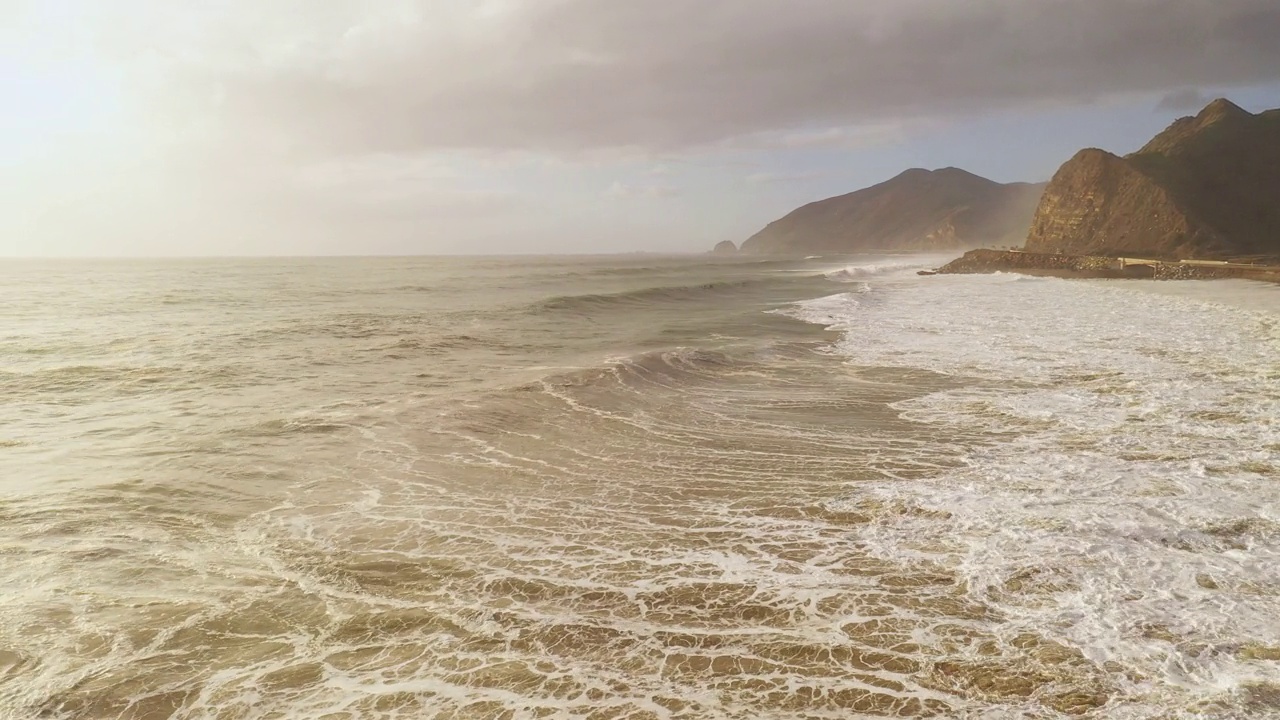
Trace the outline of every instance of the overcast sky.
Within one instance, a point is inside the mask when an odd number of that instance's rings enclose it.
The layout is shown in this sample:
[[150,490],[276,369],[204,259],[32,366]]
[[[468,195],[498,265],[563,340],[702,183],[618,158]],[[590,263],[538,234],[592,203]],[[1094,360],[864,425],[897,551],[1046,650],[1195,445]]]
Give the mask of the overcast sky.
[[1172,120],[1223,94],[1252,111],[1280,105],[1280,3],[1275,0],[474,0],[0,0],[0,255],[187,255],[701,251],[723,239],[740,240],[798,204],[882,181],[908,167],[959,166],[1000,181],[1044,180],[1080,146],[1130,152]]

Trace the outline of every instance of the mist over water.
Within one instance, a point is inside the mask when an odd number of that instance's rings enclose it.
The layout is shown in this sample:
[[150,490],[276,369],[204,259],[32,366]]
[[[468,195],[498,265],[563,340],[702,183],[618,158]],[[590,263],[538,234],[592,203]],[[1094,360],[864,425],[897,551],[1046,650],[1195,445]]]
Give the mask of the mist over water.
[[915,276],[931,258],[865,257],[770,261],[630,257],[11,263],[0,274],[0,718],[421,718],[1280,717],[1280,301],[1275,287],[1244,283],[1085,282],[1014,276]]

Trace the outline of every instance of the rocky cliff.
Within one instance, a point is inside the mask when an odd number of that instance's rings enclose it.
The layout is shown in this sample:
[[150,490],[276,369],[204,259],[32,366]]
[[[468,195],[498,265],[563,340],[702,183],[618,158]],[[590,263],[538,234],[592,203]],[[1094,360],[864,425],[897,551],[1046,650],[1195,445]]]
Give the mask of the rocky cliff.
[[1085,255],[1133,255],[1172,258],[1214,258],[1280,255],[1280,110],[1254,115],[1225,100],[1216,100],[1194,117],[1181,118],[1137,152],[1122,158],[1098,149],[1083,150],[1060,168],[1042,195],[1025,246],[1028,252]]
[[742,244],[742,253],[770,254],[846,253],[874,250],[913,251],[940,251],[988,245],[1020,244],[1024,239],[1043,186],[1024,183],[1000,184],[954,167],[934,171],[911,169],[883,183],[849,194],[811,203],[774,222]]

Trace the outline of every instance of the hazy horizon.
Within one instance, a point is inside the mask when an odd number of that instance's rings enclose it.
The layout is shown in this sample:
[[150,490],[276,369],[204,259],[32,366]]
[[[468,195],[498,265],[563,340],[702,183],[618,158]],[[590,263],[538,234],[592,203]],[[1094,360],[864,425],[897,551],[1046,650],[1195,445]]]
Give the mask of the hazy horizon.
[[698,253],[723,240],[740,241],[798,205],[881,182],[910,167],[959,167],[1000,182],[1043,181],[1081,146],[1130,152],[1173,120],[1222,95],[1253,111],[1280,105],[1280,8],[1271,2],[985,0],[960,6],[943,0],[655,3],[493,0],[453,6],[427,0],[398,0],[377,6],[343,0],[318,8],[293,0],[266,8],[241,0],[200,8],[134,0],[105,7],[87,1],[0,0],[0,95],[12,109],[0,128],[0,257],[259,257]]

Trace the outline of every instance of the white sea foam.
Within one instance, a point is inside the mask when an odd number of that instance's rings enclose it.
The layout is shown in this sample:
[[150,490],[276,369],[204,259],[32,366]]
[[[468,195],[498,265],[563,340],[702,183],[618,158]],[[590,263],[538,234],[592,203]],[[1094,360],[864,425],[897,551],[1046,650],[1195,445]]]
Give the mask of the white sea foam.
[[[1274,288],[1246,283],[1116,283],[999,275],[934,277],[876,284],[873,304],[844,293],[800,304],[791,310],[797,317],[842,331],[835,349],[857,365],[921,368],[955,376],[963,386],[897,404],[905,419],[957,432],[975,431],[995,437],[965,454],[960,468],[926,480],[898,480],[860,488],[832,508],[855,506],[877,497],[935,512],[928,515],[900,514],[867,530],[863,538],[880,557],[926,559],[960,571],[972,595],[997,605],[1005,616],[1005,635],[1036,630],[1080,650],[1099,665],[1113,661],[1135,670],[1130,692],[1148,701],[1119,708],[1110,717],[1146,717],[1172,695],[1212,702],[1238,697],[1259,683],[1280,683],[1280,668],[1267,659],[1280,644],[1280,315]],[[1280,711],[1259,707],[1252,717]]]
[[[751,329],[756,308],[810,291],[822,262],[788,278],[772,263],[758,270],[779,283],[734,285],[734,299],[719,304],[700,292],[615,325],[578,312],[511,313],[507,304],[543,298],[547,277],[527,288],[528,262],[466,261],[414,264],[397,258],[317,274],[288,260],[235,269],[214,283],[207,263],[130,267],[110,285],[140,304],[104,303],[103,266],[86,266],[82,281],[5,283],[13,335],[0,341],[18,374],[5,376],[10,415],[0,447],[7,485],[1,506],[0,717],[238,717],[801,719],[863,717],[1261,717],[1276,712],[1274,676],[1276,597],[1276,314],[1257,285],[1080,284],[1014,276],[917,278],[910,268],[874,273],[787,312],[843,330],[832,354],[809,352],[822,335],[772,317]],[[151,302],[146,287],[181,299],[184,287],[223,288],[229,306]],[[674,283],[670,267],[639,287],[724,287],[721,266]],[[634,268],[607,268],[572,296],[615,294]],[[151,357],[139,373],[103,372],[142,350]],[[652,350],[633,350],[638,329],[664,331]],[[376,289],[449,286],[442,296]],[[570,262],[566,278],[592,274],[592,260]],[[643,312],[641,301],[604,318]]]
[[838,282],[856,282],[871,277],[893,274],[903,274],[908,271],[937,267],[947,258],[937,257],[911,256],[913,257],[887,260],[874,263],[850,265],[831,269],[825,272],[825,276],[829,279]]

